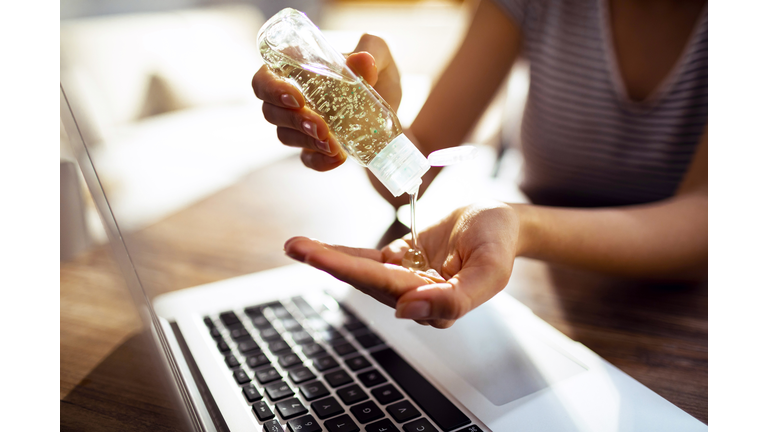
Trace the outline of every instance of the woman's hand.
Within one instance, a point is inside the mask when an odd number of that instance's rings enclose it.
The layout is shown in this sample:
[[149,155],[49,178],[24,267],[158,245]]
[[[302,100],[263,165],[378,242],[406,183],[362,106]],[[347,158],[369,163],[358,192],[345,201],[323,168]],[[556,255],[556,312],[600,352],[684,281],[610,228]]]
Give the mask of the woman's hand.
[[519,218],[516,210],[507,204],[491,201],[460,208],[438,223],[419,233],[419,247],[426,254],[431,270],[427,272],[414,272],[399,266],[412,241],[408,238],[398,239],[381,250],[353,248],[329,245],[302,237],[291,238],[285,245],[285,251],[288,256],[323,270],[383,303],[396,308],[396,317],[407,318],[439,328],[448,328],[459,318],[491,298],[505,287],[509,279],[518,247]]
[[[301,160],[307,167],[320,171],[326,171],[336,168],[346,160],[346,155],[322,118],[307,107],[301,94],[297,88],[276,76],[264,65],[257,71],[252,80],[252,85],[255,95],[264,102],[262,108],[265,119],[276,126],[279,140],[285,145],[302,149]],[[402,96],[399,73],[393,61],[388,47],[381,38],[367,34],[362,36],[354,52],[347,57],[347,64],[353,71],[364,79],[396,110],[399,105]]]

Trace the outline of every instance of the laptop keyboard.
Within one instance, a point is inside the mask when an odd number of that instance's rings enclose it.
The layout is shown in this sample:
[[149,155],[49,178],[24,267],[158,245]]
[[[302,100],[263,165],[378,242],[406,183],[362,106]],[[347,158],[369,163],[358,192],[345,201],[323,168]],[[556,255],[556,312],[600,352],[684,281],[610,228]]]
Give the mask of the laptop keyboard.
[[472,425],[469,418],[350,311],[333,301],[332,308],[321,304],[314,308],[301,296],[286,300],[248,307],[241,311],[227,311],[214,318],[204,317],[205,322],[226,366],[231,369],[233,381],[241,387],[242,396],[265,432],[360,432],[482,432],[479,427]]

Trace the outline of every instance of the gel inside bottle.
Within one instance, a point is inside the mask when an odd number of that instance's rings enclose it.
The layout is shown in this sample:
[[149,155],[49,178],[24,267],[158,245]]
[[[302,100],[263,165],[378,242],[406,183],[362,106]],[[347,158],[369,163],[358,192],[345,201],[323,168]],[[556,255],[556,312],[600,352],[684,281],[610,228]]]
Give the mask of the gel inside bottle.
[[423,175],[431,168],[429,162],[403,133],[402,128],[394,112],[383,98],[365,81],[354,74],[346,64],[345,58],[328,43],[319,30],[303,13],[287,7],[268,20],[259,31],[258,40],[259,51],[265,62],[275,74],[296,86],[302,93],[308,106],[322,117],[344,150],[350,157],[369,169],[394,196],[417,192]]

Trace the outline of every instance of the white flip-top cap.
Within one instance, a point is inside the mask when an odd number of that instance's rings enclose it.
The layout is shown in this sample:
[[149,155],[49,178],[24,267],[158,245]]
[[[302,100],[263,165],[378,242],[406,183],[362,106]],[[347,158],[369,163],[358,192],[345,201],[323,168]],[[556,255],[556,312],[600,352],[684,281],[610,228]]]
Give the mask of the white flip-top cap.
[[400,134],[383,149],[371,162],[368,167],[371,171],[396,198],[405,192],[415,193],[421,183],[421,177],[430,169],[430,164],[420,151],[416,147],[404,134]]

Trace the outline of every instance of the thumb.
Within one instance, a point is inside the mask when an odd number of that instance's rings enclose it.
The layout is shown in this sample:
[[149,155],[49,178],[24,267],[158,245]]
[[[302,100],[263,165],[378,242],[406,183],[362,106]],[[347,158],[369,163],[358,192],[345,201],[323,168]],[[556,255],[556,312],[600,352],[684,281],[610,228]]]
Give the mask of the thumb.
[[374,86],[378,80],[378,72],[374,56],[367,52],[363,51],[350,54],[347,58],[346,62],[348,67],[350,67],[354,73],[361,77],[372,86]]

